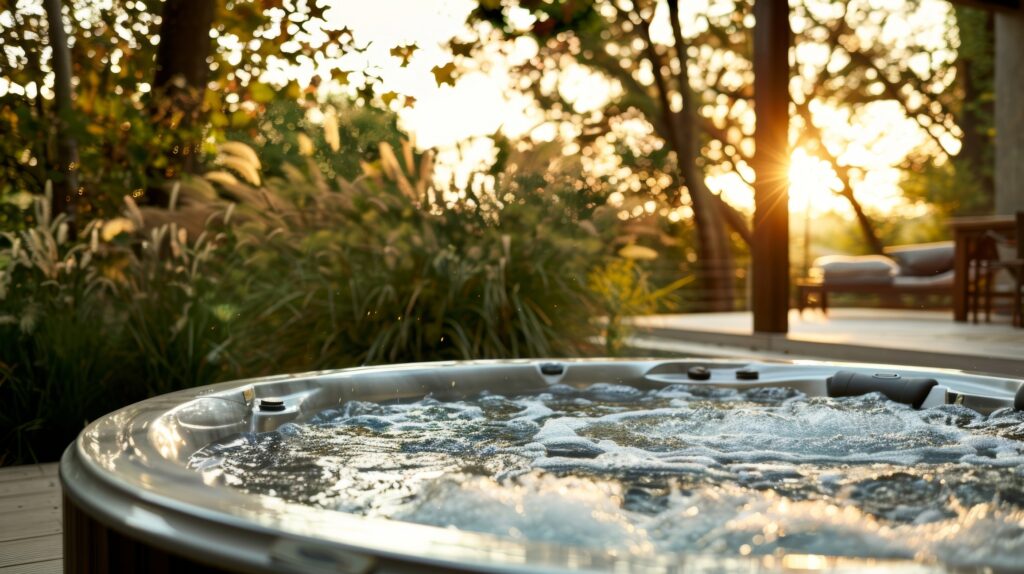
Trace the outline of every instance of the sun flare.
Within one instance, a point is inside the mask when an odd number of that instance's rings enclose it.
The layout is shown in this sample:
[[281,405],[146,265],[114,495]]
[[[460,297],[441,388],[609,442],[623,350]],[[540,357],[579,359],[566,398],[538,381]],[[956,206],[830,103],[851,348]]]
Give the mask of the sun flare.
[[838,191],[840,184],[833,169],[829,163],[809,154],[801,148],[796,148],[791,155],[788,176],[790,184],[789,193],[789,203],[791,211],[799,211],[810,210],[816,212],[826,211],[834,205],[835,191]]

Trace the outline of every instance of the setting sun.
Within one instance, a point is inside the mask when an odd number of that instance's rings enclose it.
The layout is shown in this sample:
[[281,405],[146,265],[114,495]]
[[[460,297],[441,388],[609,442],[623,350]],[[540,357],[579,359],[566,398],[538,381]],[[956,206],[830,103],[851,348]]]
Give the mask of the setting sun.
[[846,203],[843,199],[837,196],[834,192],[841,189],[841,185],[829,163],[816,157],[809,155],[802,148],[798,148],[791,154],[790,165],[788,173],[790,183],[789,194],[790,211],[801,211],[809,209],[814,213],[819,213],[835,209],[837,203]]

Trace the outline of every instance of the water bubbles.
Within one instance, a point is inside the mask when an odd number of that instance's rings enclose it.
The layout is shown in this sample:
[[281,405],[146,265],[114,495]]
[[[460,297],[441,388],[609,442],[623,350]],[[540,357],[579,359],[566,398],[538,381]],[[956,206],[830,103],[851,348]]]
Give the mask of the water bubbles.
[[1017,567],[1024,551],[1024,414],[1004,409],[986,417],[956,404],[919,412],[876,395],[836,399],[809,398],[792,389],[766,388],[740,391],[702,386],[675,385],[648,391],[611,383],[580,389],[560,384],[534,397],[488,394],[462,401],[445,402],[430,398],[402,404],[350,402],[317,415],[307,424],[287,424],[274,433],[240,435],[204,448],[193,456],[190,465],[208,481],[324,508],[487,533],[505,537],[641,553],[692,552],[756,556],[795,552],[816,555],[919,559],[965,566]]

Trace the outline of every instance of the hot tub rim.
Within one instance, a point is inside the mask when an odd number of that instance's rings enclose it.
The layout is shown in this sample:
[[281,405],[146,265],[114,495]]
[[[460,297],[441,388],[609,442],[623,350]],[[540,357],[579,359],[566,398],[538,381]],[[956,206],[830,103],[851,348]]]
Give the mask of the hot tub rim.
[[[171,513],[186,521],[195,522],[205,521],[204,527],[216,530],[227,528],[242,538],[258,536],[262,540],[290,539],[319,546],[325,545],[361,555],[371,555],[431,567],[468,569],[487,572],[566,571],[571,569],[550,564],[539,566],[485,562],[466,562],[407,552],[376,547],[369,548],[332,539],[305,537],[294,532],[259,524],[237,515],[196,505],[168,495],[140,489],[102,468],[87,451],[84,442],[89,431],[118,415],[130,414],[156,416],[151,410],[154,406],[163,409],[172,404],[180,405],[227,390],[238,389],[245,385],[287,381],[313,380],[342,374],[393,370],[397,367],[430,368],[454,365],[492,365],[513,363],[509,361],[446,362],[354,368],[224,382],[154,397],[115,411],[91,423],[66,450],[60,462],[60,477],[65,496],[94,519],[125,535],[142,540],[167,552],[181,555],[179,533],[163,534],[153,525],[133,524],[126,519],[132,512]],[[227,547],[213,543],[200,545],[203,562],[214,563],[225,560],[240,562],[249,570],[274,571],[278,568],[273,563],[253,557],[267,557],[264,544],[251,544],[252,552],[229,552]],[[593,364],[609,362],[653,364],[688,360],[667,361],[663,358],[650,360],[628,359],[619,360],[593,359],[572,361]],[[877,366],[863,364],[772,361],[777,364],[847,366],[852,365],[869,369]],[[467,533],[468,537],[486,542],[497,541],[508,544],[508,540],[485,534]],[[166,468],[174,468],[198,479],[198,473],[163,460]],[[707,365],[735,363],[729,359],[696,359]],[[248,496],[230,487],[210,487],[223,489],[216,492]],[[959,373],[948,369],[926,369],[907,367],[916,371],[933,371],[937,373]],[[566,359],[535,359],[527,363],[537,365]],[[415,529],[444,530],[437,527],[400,523]],[[549,546],[532,542],[513,542],[516,546],[528,547]],[[600,553],[574,548],[583,555],[597,559]],[[898,560],[896,564],[919,568],[921,563]],[[737,558],[712,555],[715,560],[735,562]],[[358,521],[379,520],[342,513]],[[679,558],[699,558],[704,555],[682,554]],[[196,538],[193,534],[189,554],[194,553]],[[198,539],[205,541],[217,540],[216,534]],[[106,498],[108,504],[98,503],[90,498]],[[740,559],[749,563],[755,559]],[[873,565],[882,562],[872,559]],[[117,502],[122,502],[119,513]]]

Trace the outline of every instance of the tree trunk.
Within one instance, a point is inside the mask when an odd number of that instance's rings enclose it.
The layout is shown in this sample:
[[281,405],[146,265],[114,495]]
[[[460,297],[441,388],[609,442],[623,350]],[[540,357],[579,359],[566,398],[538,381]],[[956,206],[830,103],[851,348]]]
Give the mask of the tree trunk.
[[709,301],[713,311],[731,311],[735,301],[735,263],[724,218],[711,191],[707,188],[702,167],[697,163],[700,153],[699,125],[700,119],[695,98],[689,82],[687,59],[687,45],[682,34],[677,0],[668,0],[668,5],[675,48],[679,66],[677,85],[682,101],[682,112],[676,115],[681,156],[680,161],[690,194],[702,249],[702,267],[705,273],[710,296]]
[[868,216],[853,191],[848,167],[840,164],[837,157],[828,149],[823,140],[821,131],[813,122],[808,100],[796,104],[796,109],[804,123],[804,130],[808,136],[818,140],[818,149],[835,172],[843,187],[838,193],[848,200],[855,213],[858,225],[871,253],[876,254],[882,254],[884,247],[875,230],[874,224]]
[[677,157],[691,200],[695,226],[698,234],[699,264],[710,310],[717,311],[731,311],[735,301],[735,287],[733,277],[735,263],[723,215],[716,205],[716,199],[706,185],[702,168],[695,162],[699,156],[699,144],[695,121],[696,112],[688,101],[684,106],[682,121],[677,121],[679,145]]
[[[694,224],[698,237],[698,277],[704,292],[704,301],[710,311],[731,311],[735,301],[735,288],[733,278],[734,262],[728,235],[722,216],[712,193],[707,189],[701,167],[697,163],[699,152],[696,111],[686,73],[686,51],[680,35],[676,38],[679,63],[682,70],[678,82],[683,101],[683,111],[678,114],[671,110],[668,84],[661,72],[665,67],[650,37],[648,22],[641,17],[641,30],[644,35],[646,54],[652,65],[665,130],[669,135],[669,143],[676,156],[678,168],[688,190],[694,215]],[[678,6],[670,1],[670,12],[676,22],[673,26],[674,32],[678,30]]]
[[77,143],[68,128],[68,121],[73,113],[72,104],[71,59],[68,41],[63,22],[61,0],[43,0],[48,23],[48,37],[52,52],[52,68],[54,72],[54,86],[56,110],[56,132],[58,163],[56,172],[60,175],[55,183],[52,205],[53,216],[65,212],[73,222],[80,192],[77,172],[79,165]]
[[175,79],[180,76],[182,85],[175,84],[176,88],[193,87],[202,91],[209,68],[206,60],[210,53],[212,44],[210,32],[216,7],[216,0],[167,0],[164,5],[160,31],[160,43],[158,48],[154,81],[154,87],[163,88],[174,83]]
[[840,177],[845,187],[840,194],[849,201],[855,213],[858,224],[872,254],[883,254],[884,246],[874,230],[874,225],[870,218],[868,217],[859,201],[854,196],[847,177]]
[[[718,211],[719,215],[726,224],[747,247],[751,247],[752,239],[752,231],[747,216],[725,201],[720,195],[708,190],[708,194],[712,203]],[[657,135],[672,145],[672,134],[662,118],[662,121],[654,123],[653,127]],[[701,132],[705,131],[706,122],[701,118]],[[678,201],[678,196],[670,195],[670,199]],[[682,181],[682,173],[675,174]],[[651,121],[659,119],[653,117]]]
[[198,124],[209,66],[207,59],[211,53],[212,43],[210,36],[217,5],[216,0],[168,0],[164,3],[154,75],[154,100],[152,110],[155,121],[183,135],[185,140],[175,144],[169,152],[170,164],[164,175],[172,178],[181,170],[190,171],[194,163],[192,159],[199,150],[199,138],[189,134],[190,129]]

